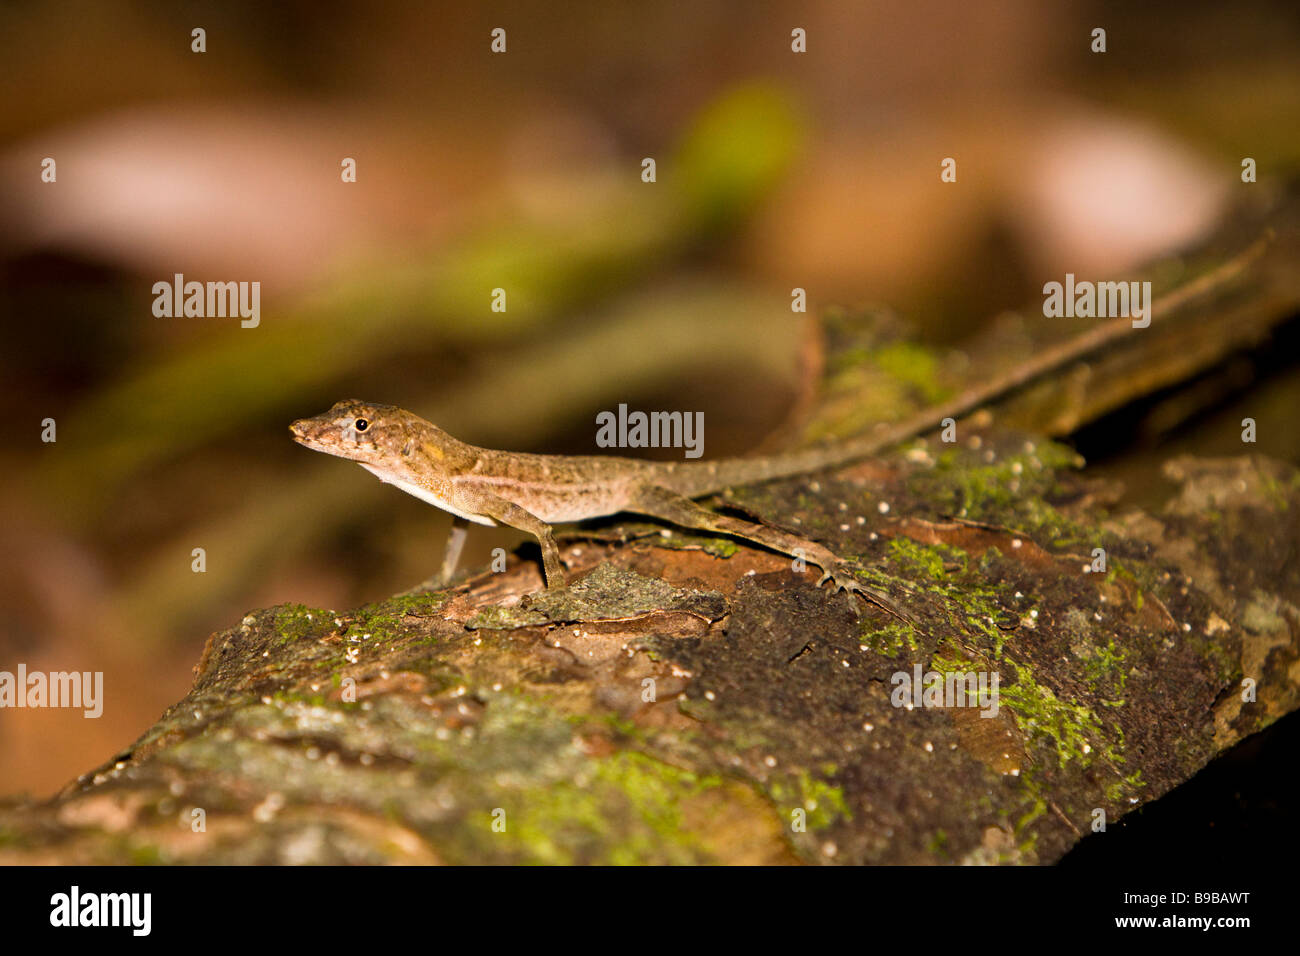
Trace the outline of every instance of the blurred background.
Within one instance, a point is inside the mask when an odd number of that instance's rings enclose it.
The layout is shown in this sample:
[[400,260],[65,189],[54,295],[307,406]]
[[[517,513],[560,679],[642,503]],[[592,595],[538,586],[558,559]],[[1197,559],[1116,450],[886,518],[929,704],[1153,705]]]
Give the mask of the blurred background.
[[[1293,0],[1218,4],[926,0],[870,4],[767,2],[460,4],[14,2],[0,6],[0,369],[8,420],[0,450],[0,669],[104,671],[104,717],[50,709],[0,712],[0,792],[44,796],[128,744],[186,691],[204,639],[253,608],[287,601],[341,609],[407,589],[437,568],[448,519],[360,471],[293,445],[285,426],[349,396],[406,406],[472,443],[519,450],[593,453],[595,412],[618,406],[705,411],[708,456],[745,453],[782,425],[798,395],[809,318],[830,307],[888,304],[927,342],[959,344],[1001,311],[1040,301],[1042,282],[1065,274],[1115,276],[1211,233],[1246,189],[1276,190],[1300,165],[1300,25]],[[197,281],[260,281],[261,325],[244,330],[235,319],[155,318],[152,285],[178,273]],[[520,539],[509,531],[474,528],[463,563],[479,563]],[[1258,160],[1260,184],[1241,184],[1241,157]],[[793,287],[807,289],[809,315],[791,314]],[[943,158],[957,159],[957,184],[939,182]],[[1090,52],[1092,28],[1107,29],[1107,53]],[[43,158],[57,159],[57,183],[40,181]],[[57,443],[39,441],[44,418],[57,420]],[[490,53],[490,32],[506,29],[506,53]],[[807,53],[791,52],[793,28],[807,30]],[[641,182],[642,158],[656,159],[657,182]],[[207,573],[191,572],[193,548],[206,549]],[[343,158],[356,159],[357,182],[340,181]],[[490,310],[495,287],[507,289],[507,312]],[[193,28],[206,30],[206,53],[191,52]],[[1268,446],[1258,450],[1296,461],[1296,447]]]

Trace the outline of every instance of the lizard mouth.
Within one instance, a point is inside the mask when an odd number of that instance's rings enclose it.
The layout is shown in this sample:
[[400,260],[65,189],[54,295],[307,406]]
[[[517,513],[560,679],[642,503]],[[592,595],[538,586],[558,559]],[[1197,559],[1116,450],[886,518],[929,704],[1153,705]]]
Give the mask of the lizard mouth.
[[301,419],[291,422],[289,429],[295,442],[309,449],[345,458],[352,457],[342,450],[330,427],[312,419]]

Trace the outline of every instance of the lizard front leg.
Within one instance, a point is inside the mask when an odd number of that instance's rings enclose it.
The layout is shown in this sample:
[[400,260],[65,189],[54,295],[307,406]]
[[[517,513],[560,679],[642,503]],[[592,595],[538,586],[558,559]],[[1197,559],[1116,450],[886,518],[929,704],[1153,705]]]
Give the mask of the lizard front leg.
[[475,499],[475,512],[488,516],[501,523],[533,535],[538,541],[542,554],[546,587],[564,586],[566,578],[559,556],[559,550],[554,538],[551,526],[520,506],[490,493],[480,492]]
[[430,577],[402,595],[416,594],[426,590],[438,589],[448,585],[454,576],[467,535],[468,519],[454,514],[445,547],[443,562],[439,573]]
[[467,535],[468,519],[458,515],[453,515],[445,548],[443,564],[438,577],[440,586],[444,586],[450,582],[454,576]]
[[885,595],[862,584],[849,566],[823,545],[772,527],[716,513],[669,489],[655,485],[645,485],[633,490],[627,510],[655,517],[679,526],[742,538],[791,556],[804,558],[820,567],[824,573],[817,586],[831,580],[835,589],[856,593],[885,610],[906,621],[913,620]]

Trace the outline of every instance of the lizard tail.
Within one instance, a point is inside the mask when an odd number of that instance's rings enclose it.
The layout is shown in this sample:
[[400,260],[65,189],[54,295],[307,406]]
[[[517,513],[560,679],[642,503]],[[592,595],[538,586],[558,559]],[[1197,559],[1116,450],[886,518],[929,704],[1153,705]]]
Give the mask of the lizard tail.
[[674,462],[660,483],[687,497],[699,497],[719,492],[728,487],[759,483],[826,470],[872,457],[901,442],[938,427],[938,421],[947,416],[941,413],[936,419],[936,409],[928,409],[901,422],[848,440],[760,457],[727,459],[714,462]]
[[[832,445],[802,449],[765,457],[731,459],[710,463],[700,462],[678,463],[669,472],[667,484],[679,493],[691,498],[715,493],[728,487],[767,481],[824,470],[879,455],[882,451],[915,437],[940,428],[947,418],[956,420],[1048,374],[1110,346],[1131,334],[1132,320],[1120,316],[1075,337],[1046,348],[1004,374],[974,385],[940,405],[919,410],[901,421]],[[1239,279],[1267,250],[1275,238],[1272,229],[1230,260],[1171,291],[1150,305],[1151,321],[1161,321],[1184,306]]]

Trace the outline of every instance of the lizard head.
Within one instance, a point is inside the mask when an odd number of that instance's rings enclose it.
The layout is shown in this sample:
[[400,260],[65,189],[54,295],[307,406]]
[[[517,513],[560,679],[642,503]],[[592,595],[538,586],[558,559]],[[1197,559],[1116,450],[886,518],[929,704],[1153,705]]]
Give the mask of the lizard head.
[[415,426],[420,420],[404,410],[394,406],[369,403],[356,400],[346,400],[337,403],[327,411],[314,417],[294,421],[289,427],[295,441],[311,449],[366,464],[378,465],[393,460],[409,447],[415,435]]

